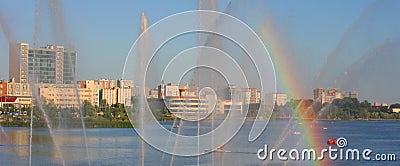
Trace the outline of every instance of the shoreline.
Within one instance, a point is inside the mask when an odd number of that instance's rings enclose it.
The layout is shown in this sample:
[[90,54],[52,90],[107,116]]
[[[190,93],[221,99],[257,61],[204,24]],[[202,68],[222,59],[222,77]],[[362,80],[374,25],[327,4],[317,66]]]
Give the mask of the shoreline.
[[[133,128],[132,124],[128,121],[99,121],[95,122],[91,121],[92,122],[85,122],[85,127],[88,128]],[[307,122],[310,121],[400,121],[399,119],[351,119],[347,120],[331,119],[296,119],[294,120],[299,120]],[[21,127],[25,128],[30,126],[30,122],[17,121],[9,122],[3,122],[5,121],[1,122],[0,121],[1,127]],[[46,127],[46,123],[42,122],[36,122],[34,123],[33,124],[33,128],[41,128]],[[82,128],[81,123],[71,123],[71,126],[65,127],[68,128]],[[286,121],[291,119],[271,119],[268,121]],[[245,122],[250,122],[254,121],[254,118],[250,119],[246,118]],[[175,122],[173,121],[158,121],[161,122]],[[57,124],[53,124],[54,126],[58,126]]]

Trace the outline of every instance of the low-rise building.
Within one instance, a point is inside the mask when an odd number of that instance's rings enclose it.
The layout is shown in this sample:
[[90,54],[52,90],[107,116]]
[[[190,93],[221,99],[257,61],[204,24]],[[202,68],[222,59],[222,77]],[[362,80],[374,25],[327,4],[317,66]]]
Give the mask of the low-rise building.
[[0,83],[0,97],[6,96],[7,94],[7,93],[8,87],[7,89],[8,82],[7,82],[3,80],[1,80]]
[[15,81],[16,80],[12,78],[9,82],[5,81],[1,81],[0,84],[0,97],[2,97],[3,101],[7,98],[8,99],[16,99],[11,102],[1,102],[0,107],[3,107],[4,104],[11,104],[16,106],[17,107],[27,107],[31,105],[32,105],[32,95],[31,88],[29,83],[19,83]]
[[78,81],[77,86],[70,84],[41,84],[39,87],[39,96],[47,102],[51,102],[59,108],[79,108],[79,106],[82,106],[83,102],[86,100],[96,106],[99,106],[100,98],[100,85],[98,81],[94,80],[85,80],[83,81]]
[[395,113],[400,113],[400,108],[392,108],[392,112]]
[[228,114],[230,110],[231,111],[236,111],[243,115],[243,102],[234,102],[231,100],[224,100],[222,101],[218,101],[216,108],[216,113],[219,114]]
[[200,99],[196,96],[191,97],[187,96],[186,97],[176,96],[169,96],[171,97],[166,97],[165,100],[166,106],[170,112],[177,116],[187,120],[194,120],[198,119],[198,116],[204,117],[204,116],[208,115],[209,111],[208,106],[208,100],[206,99]]

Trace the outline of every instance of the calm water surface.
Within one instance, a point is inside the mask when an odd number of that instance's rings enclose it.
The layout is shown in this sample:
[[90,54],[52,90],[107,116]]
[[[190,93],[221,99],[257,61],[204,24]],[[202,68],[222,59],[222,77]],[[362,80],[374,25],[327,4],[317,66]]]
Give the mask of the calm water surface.
[[[328,148],[326,141],[330,138],[346,137],[348,143],[347,148],[357,148],[361,150],[368,148],[373,150],[372,154],[379,153],[395,153],[397,161],[387,161],[383,162],[373,161],[332,161],[327,158],[322,162],[298,161],[278,161],[276,157],[272,160],[267,160],[268,165],[308,165],[312,164],[323,165],[400,165],[400,121],[335,121],[299,122],[293,121],[271,121],[259,139],[251,143],[246,140],[252,124],[247,122],[240,131],[224,148],[232,153],[223,153],[219,152],[209,153],[200,157],[200,165],[262,165],[264,161],[257,159],[256,151],[266,144],[271,148],[276,147],[288,150],[293,149],[312,148],[317,149]],[[99,128],[95,129],[87,129],[87,136],[89,157],[87,156],[81,129],[56,129],[54,138],[60,146],[56,147],[47,129],[34,129],[32,140],[32,165],[62,165],[62,159],[66,165],[88,165],[88,157],[93,165],[141,165],[141,141],[133,129],[108,129]],[[0,135],[0,165],[29,165],[29,128],[15,128],[5,127]],[[170,165],[172,157],[146,145],[144,161],[146,165]],[[171,165],[197,165],[198,157],[183,157],[175,156]],[[181,132],[194,136],[197,132],[197,124],[186,123]],[[162,123],[166,128],[170,128],[173,123]],[[201,125],[208,126],[208,122]]]

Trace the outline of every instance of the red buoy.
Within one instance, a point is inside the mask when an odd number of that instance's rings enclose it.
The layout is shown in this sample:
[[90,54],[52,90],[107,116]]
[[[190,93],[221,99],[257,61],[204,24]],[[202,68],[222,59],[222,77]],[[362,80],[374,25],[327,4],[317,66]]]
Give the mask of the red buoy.
[[327,144],[330,145],[336,144],[334,143],[336,142],[332,139],[328,139]]

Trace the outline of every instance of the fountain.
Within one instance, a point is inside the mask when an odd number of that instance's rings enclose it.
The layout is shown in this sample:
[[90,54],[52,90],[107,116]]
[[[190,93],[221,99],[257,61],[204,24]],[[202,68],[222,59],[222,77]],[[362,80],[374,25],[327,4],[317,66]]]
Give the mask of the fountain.
[[[223,147],[239,130],[246,118],[250,105],[257,102],[257,100],[262,100],[264,104],[258,105],[255,109],[259,110],[248,139],[253,141],[260,135],[271,115],[272,100],[266,100],[266,94],[276,92],[274,70],[267,51],[259,38],[240,21],[228,15],[219,12],[205,11],[191,11],[171,16],[147,28],[148,22],[143,12],[141,19],[141,34],[132,47],[126,60],[122,79],[132,79],[138,87],[138,95],[133,99],[134,107],[127,108],[128,116],[136,131],[141,138],[141,151],[140,156],[142,166],[147,160],[145,156],[146,152],[144,142],[166,153],[171,155],[170,165],[174,164],[174,158],[182,156],[194,156],[198,165],[202,164],[202,154],[210,154],[214,164],[215,150],[222,150],[215,147]],[[168,105],[174,101],[174,97],[180,97],[180,107],[186,107],[181,110],[171,111],[175,116],[174,125],[179,118],[179,128],[176,133],[162,126],[153,116],[152,103],[148,102],[147,90],[163,80],[177,84],[166,85],[180,87],[186,84],[190,95],[180,92],[179,96],[167,96],[161,101],[171,110],[175,110]],[[194,42],[189,47],[180,51],[170,59],[172,53],[165,55],[169,42],[179,41],[179,37],[188,37]],[[201,101],[208,100],[207,114],[200,113],[201,107],[195,113],[186,105],[190,101]],[[215,111],[222,108],[218,105],[226,103],[227,110],[234,110],[233,105],[240,105],[239,111]],[[252,101],[245,100],[247,91],[254,94],[258,93],[259,98]],[[180,24],[186,25],[187,21],[191,27],[179,26],[171,29],[159,28]],[[235,24],[242,35],[227,30],[231,28]],[[187,127],[195,127],[196,133],[188,133]],[[161,158],[161,163],[167,157],[163,154]],[[160,73],[156,68],[165,69]],[[232,143],[229,147],[236,147]],[[194,31],[197,35],[191,35]]]
[[[262,135],[262,140],[256,140],[262,133],[272,113],[272,101],[266,94],[276,92],[275,84],[265,80],[275,80],[271,61],[260,66],[259,62],[271,60],[257,55],[258,41],[253,35],[244,29],[237,35],[228,31],[241,26],[232,26],[236,22],[231,20],[229,16],[215,11],[216,7],[215,1],[206,1],[198,0],[200,13],[191,11],[166,18],[151,26],[144,12],[140,15],[140,37],[130,51],[125,64],[123,79],[134,80],[138,90],[134,98],[125,100],[133,101],[134,105],[126,107],[128,116],[137,133],[134,137],[137,152],[132,157],[136,165],[158,164],[159,159],[161,165],[195,164],[199,165],[240,164],[232,162],[241,155],[252,156],[251,148],[247,147],[250,143],[241,141],[250,141],[257,146],[264,141],[273,142],[274,148],[285,146],[293,140],[295,147],[303,146],[304,137],[292,136],[292,131],[301,126],[293,114],[285,125],[276,127],[283,130]],[[45,104],[37,90],[40,85],[37,81],[37,75],[31,74],[29,78],[37,109],[32,107],[30,114],[29,144],[27,143],[28,161],[29,165],[43,164],[39,155],[44,153],[38,140],[47,140],[54,146],[49,149],[51,158],[55,164],[70,165],[95,164],[94,155],[99,154],[97,145],[87,135],[82,105],[78,104],[77,114],[79,119],[79,129],[70,129],[77,122],[68,120],[60,113],[52,117],[54,109],[58,112],[65,111]],[[385,40],[370,51],[362,50],[366,53],[356,58],[342,71],[332,74],[328,65],[324,66],[315,82],[333,82],[324,77],[336,78],[337,82],[329,85],[351,86],[351,78],[363,68],[363,64],[377,59],[377,51],[388,50],[395,50],[399,42],[399,38],[390,38],[390,40]],[[161,123],[152,115],[156,104],[149,102],[147,91],[163,81],[177,85],[164,85],[170,88],[178,88],[180,102],[179,106],[184,108],[181,113],[172,111],[174,118],[173,122]],[[54,24],[58,24],[63,37],[55,36],[55,41],[63,43],[71,49],[59,1],[50,1],[46,8],[41,8],[41,0],[36,0],[34,46],[38,46],[40,27],[39,20],[45,17],[43,10],[49,9]],[[332,60],[337,61],[357,30],[380,7],[381,1],[372,4],[352,26],[329,57],[328,61]],[[250,107],[249,101],[245,101],[244,89],[259,88],[261,102],[256,108]],[[225,13],[240,17],[243,12],[234,1],[229,3]],[[9,29],[0,14],[0,22],[4,33],[10,43],[14,43]],[[35,114],[41,114],[45,123],[45,129],[35,128]],[[204,102],[209,103],[204,108],[197,104],[197,112],[192,113],[187,103]],[[15,138],[0,126],[2,139],[9,143]],[[251,131],[241,131],[238,141],[230,137],[237,133],[242,124]],[[328,110],[329,104],[317,111],[316,117],[323,117]],[[234,110],[234,104],[241,105],[240,111],[227,113],[221,107],[230,107],[225,110]],[[171,104],[173,98],[166,98],[161,102],[173,111]],[[309,107],[304,109],[306,114],[314,112],[313,107],[318,104],[315,100]],[[246,119],[255,123],[243,122],[251,112],[257,109],[259,114]],[[81,101],[76,83],[74,84],[76,97],[73,101]],[[171,22],[174,28],[157,29],[158,25],[167,25]],[[303,103],[302,100],[291,113],[296,114]],[[384,57],[396,59],[387,52],[383,52]],[[184,46],[178,50],[172,50],[171,46]],[[314,120],[309,123],[316,126],[318,121]],[[49,133],[49,139],[40,135]],[[67,138],[70,132],[74,133],[72,138]],[[186,30],[183,34],[171,33]],[[178,21],[168,19],[179,17]],[[164,42],[163,37],[171,40]],[[71,66],[72,58],[68,57]],[[151,155],[159,154],[160,158]],[[18,148],[11,148],[18,152]],[[57,29],[55,25],[51,28]]]
[[[65,147],[68,145],[78,145],[73,141],[61,137],[65,134],[66,129],[74,126],[72,121],[63,120],[61,115],[63,110],[49,107],[44,103],[39,95],[38,89],[40,85],[37,80],[36,72],[28,73],[28,81],[29,79],[32,95],[34,100],[31,102],[38,107],[32,106],[30,112],[29,134],[28,148],[27,153],[29,151],[27,163],[31,165],[43,162],[44,161],[33,161],[32,155],[41,151],[42,148],[34,143],[43,138],[36,133],[48,132],[54,145],[54,156],[56,163],[64,165],[70,165],[75,162],[81,162],[82,156],[78,156],[69,154],[67,156],[67,149]],[[68,43],[65,27],[60,4],[58,1],[50,1],[49,5],[55,20],[60,20],[60,25],[61,23],[65,43]],[[0,23],[3,31],[6,36],[8,41],[10,44],[10,51],[19,52],[19,48],[16,48],[15,42],[6,23],[0,15]],[[35,21],[34,45],[35,49],[38,45],[39,20],[41,11],[40,8],[41,2],[40,0],[36,0]],[[88,165],[90,165],[89,152],[87,143],[86,132],[81,106],[79,104],[79,108],[82,126],[82,137],[81,137],[84,147]],[[34,128],[35,122],[34,114],[42,116],[44,120],[46,129]],[[58,116],[54,117],[50,117],[49,114],[53,114],[55,111],[60,112]],[[76,89],[76,96],[75,101],[80,101],[77,88]],[[71,57],[68,57],[70,65],[72,66],[72,62]],[[21,56],[19,53],[13,56]],[[76,82],[75,74],[74,77],[74,82]],[[53,125],[58,122],[58,126]],[[11,143],[11,140],[6,142]],[[3,127],[0,128],[4,131]],[[7,134],[4,135],[8,138]],[[55,24],[54,27],[58,27]],[[35,51],[33,55],[35,57]],[[69,150],[68,153],[72,153]],[[35,113],[36,111],[40,112]]]

